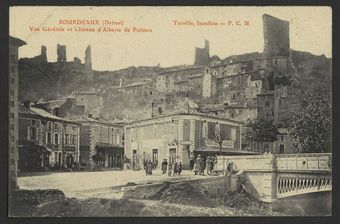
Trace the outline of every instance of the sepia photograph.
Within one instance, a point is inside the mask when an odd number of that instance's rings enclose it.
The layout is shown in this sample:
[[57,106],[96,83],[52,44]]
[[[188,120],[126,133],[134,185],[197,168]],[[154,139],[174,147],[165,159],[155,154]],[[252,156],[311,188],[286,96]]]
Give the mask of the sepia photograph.
[[9,43],[8,168],[8,217],[235,217],[332,216],[332,8],[323,6],[113,6],[13,6],[9,8]]

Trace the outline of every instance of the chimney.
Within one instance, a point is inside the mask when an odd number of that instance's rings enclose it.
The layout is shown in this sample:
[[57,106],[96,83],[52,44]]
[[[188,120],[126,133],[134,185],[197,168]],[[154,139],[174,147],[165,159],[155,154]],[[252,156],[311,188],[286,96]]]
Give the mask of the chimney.
[[30,108],[30,100],[25,100],[23,103],[24,107],[28,109]]

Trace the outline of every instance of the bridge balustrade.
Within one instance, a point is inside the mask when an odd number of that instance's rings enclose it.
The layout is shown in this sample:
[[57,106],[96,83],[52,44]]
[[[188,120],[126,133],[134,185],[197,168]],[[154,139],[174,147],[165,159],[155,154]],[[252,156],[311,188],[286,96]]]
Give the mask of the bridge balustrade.
[[237,171],[245,171],[249,179],[260,194],[263,195],[262,201],[271,201],[280,198],[301,194],[324,191],[332,191],[332,153],[305,153],[303,154],[274,154],[243,156],[219,156],[216,168],[220,170],[226,170],[229,164],[233,164],[233,169]]

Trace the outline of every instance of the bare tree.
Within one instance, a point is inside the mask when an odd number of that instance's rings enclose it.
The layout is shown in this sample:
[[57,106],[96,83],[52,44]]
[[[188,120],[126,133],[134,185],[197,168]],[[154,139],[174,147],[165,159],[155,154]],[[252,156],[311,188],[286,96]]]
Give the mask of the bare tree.
[[221,129],[220,125],[217,123],[216,122],[214,137],[214,139],[213,139],[219,146],[220,155],[222,155],[223,143],[223,141],[227,139],[229,134],[226,129]]

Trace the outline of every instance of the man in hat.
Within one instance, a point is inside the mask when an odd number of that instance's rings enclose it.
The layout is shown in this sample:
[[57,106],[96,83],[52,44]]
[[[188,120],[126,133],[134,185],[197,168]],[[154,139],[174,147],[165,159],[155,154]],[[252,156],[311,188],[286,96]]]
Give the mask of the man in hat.
[[197,160],[198,165],[199,175],[204,175],[204,164],[205,166],[204,161],[200,154],[199,153]]
[[164,159],[161,165],[162,173],[163,174],[165,174],[166,173],[168,164],[167,159]]

